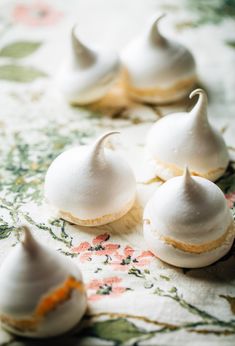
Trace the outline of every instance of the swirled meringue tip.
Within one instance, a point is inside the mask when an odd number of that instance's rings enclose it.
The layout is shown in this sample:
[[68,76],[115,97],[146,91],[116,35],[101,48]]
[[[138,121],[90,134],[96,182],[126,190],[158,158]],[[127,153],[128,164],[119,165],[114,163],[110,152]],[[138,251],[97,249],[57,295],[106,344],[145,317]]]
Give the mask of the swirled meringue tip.
[[107,50],[102,48],[98,49],[89,46],[80,40],[77,33],[77,25],[74,25],[71,31],[71,47],[70,54],[64,58],[61,68],[60,68],[56,78],[57,83],[68,102],[74,105],[86,105],[100,100],[110,89],[117,79],[120,71],[120,63],[118,55],[116,52]]
[[162,34],[158,24],[165,15],[160,15],[151,20],[146,31],[128,45],[121,55],[121,59],[124,67],[123,79],[123,83],[126,89],[127,94],[136,100],[152,103],[157,103],[161,104],[174,102],[185,97],[188,93],[195,85],[197,80],[196,73],[196,65],[193,57],[189,50],[181,44],[170,40],[166,36]]
[[34,251],[37,244],[36,240],[34,238],[30,229],[27,225],[23,224],[20,227],[20,228],[23,232],[24,233],[24,237],[21,243],[25,249],[26,248],[29,251]]
[[165,42],[165,39],[159,30],[159,22],[167,15],[162,13],[163,14],[161,14],[157,16],[153,16],[149,23],[147,27],[146,34],[148,39],[154,43],[155,43],[155,41],[160,44]]
[[221,190],[212,182],[204,178],[191,176],[188,169],[185,168],[183,176],[173,178],[169,180],[159,188],[157,190],[146,206],[144,212],[144,237],[150,249],[157,257],[165,262],[175,266],[189,268],[196,268],[206,266],[216,261],[227,253],[231,247],[235,236],[235,226],[232,214],[228,207],[224,196]]
[[157,176],[164,180],[167,180],[178,175],[182,175],[185,163],[189,165],[191,174],[197,176],[201,176],[210,180],[214,181],[224,174],[227,168],[229,161],[229,156],[227,148],[221,133],[210,124],[207,114],[207,97],[205,92],[201,89],[196,89],[190,95],[190,99],[198,95],[198,99],[190,112],[182,112],[170,114],[156,122],[151,128],[147,136],[146,147],[146,151],[149,158],[154,164]]
[[91,145],[76,147],[66,151],[57,157],[52,163],[48,170],[45,180],[45,197],[48,203],[56,208],[59,214],[65,219],[76,224],[86,226],[95,226],[111,222],[121,217],[129,211],[135,201],[136,191],[136,184],[135,177],[127,162],[114,151],[104,147],[104,142],[109,136],[117,133],[116,131],[112,131],[101,136]]

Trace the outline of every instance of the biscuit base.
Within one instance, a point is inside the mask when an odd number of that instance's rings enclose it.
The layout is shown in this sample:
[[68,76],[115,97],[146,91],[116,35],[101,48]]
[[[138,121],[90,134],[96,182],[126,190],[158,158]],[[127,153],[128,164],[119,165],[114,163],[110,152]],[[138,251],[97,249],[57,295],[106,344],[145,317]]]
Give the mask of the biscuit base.
[[71,223],[82,226],[93,227],[99,226],[110,223],[119,219],[127,213],[132,207],[135,201],[135,199],[133,199],[120,211],[111,214],[107,214],[97,218],[93,219],[82,219],[66,211],[59,210],[58,212],[60,217],[70,222]]
[[[184,169],[179,167],[178,166],[174,164],[164,163],[158,159],[154,159],[150,161],[154,163],[155,168],[156,176],[160,177],[161,179],[165,181],[177,176],[182,176],[184,171]],[[223,175],[227,168],[227,166],[225,167],[219,167],[216,169],[209,171],[205,173],[201,173],[194,171],[190,170],[191,175],[195,176],[199,176],[207,179],[211,181],[215,181]]]
[[133,86],[127,72],[123,70],[123,84],[127,94],[134,100],[144,102],[156,104],[164,104],[171,103],[177,101],[186,97],[189,93],[195,86],[197,82],[196,76],[193,76],[190,78],[182,80],[175,84],[169,87],[165,88],[161,88],[157,87],[153,88],[140,88]]
[[156,232],[152,233],[150,223],[146,221],[144,224],[144,236],[146,241],[154,255],[164,262],[165,262],[174,266],[184,268],[198,268],[207,266],[215,262],[224,256],[231,248],[234,240],[235,234],[235,225],[233,221],[225,232],[223,236],[216,240],[210,243],[205,247],[203,243],[200,250],[200,245],[197,246],[197,251],[190,251],[190,243],[187,247],[187,251],[183,250],[184,246],[184,243],[181,243],[182,246],[178,247],[179,242],[173,243],[167,241],[162,238],[164,237],[157,237]]

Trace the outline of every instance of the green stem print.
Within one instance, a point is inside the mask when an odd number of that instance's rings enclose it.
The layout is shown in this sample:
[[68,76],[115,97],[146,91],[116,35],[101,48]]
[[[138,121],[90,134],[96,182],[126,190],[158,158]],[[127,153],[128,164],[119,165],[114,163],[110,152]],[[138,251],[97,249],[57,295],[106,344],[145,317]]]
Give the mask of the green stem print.
[[66,227],[67,223],[61,219],[48,220],[47,223],[35,221],[26,210],[25,212],[24,206],[29,203],[33,203],[39,206],[43,203],[43,184],[46,170],[54,158],[68,146],[83,143],[83,139],[88,136],[88,132],[76,130],[70,131],[69,135],[62,134],[58,128],[50,127],[37,130],[40,134],[40,142],[33,143],[29,144],[25,139],[24,134],[16,132],[12,134],[13,138],[9,138],[9,142],[14,142],[2,154],[4,156],[0,164],[1,173],[5,177],[0,182],[0,209],[4,214],[5,218],[0,216],[0,239],[9,237],[12,231],[16,231],[16,235],[18,239],[17,227],[23,222],[27,222],[41,230],[49,232],[54,239],[62,243],[69,248],[72,246],[72,239],[66,232]]
[[[100,313],[86,317],[93,320],[102,317],[108,317],[107,320],[93,322],[91,325],[83,329],[82,336],[99,338],[105,340],[113,341],[115,345],[123,345],[127,342],[132,341],[132,345],[138,345],[142,340],[150,339],[160,333],[169,333],[176,332],[180,330],[184,330],[190,333],[200,334],[227,335],[235,335],[235,326],[228,324],[227,328],[219,329],[213,327],[218,327],[218,323],[206,321],[201,321],[190,323],[182,323],[181,325],[171,324],[149,319],[143,316],[139,316],[128,314],[112,313],[102,312]],[[139,321],[144,322],[147,327],[148,324],[148,329],[141,327],[135,322],[131,321]],[[157,329],[149,330],[150,325],[157,327]]]
[[[195,322],[184,322],[180,324],[175,324],[154,320],[144,316],[124,313],[118,313],[102,312],[86,316],[86,321],[89,321],[90,325],[83,330],[83,336],[90,336],[106,340],[113,341],[115,346],[122,345],[128,342],[132,341],[134,345],[140,345],[141,341],[149,339],[160,333],[169,333],[176,332],[183,329],[189,333],[219,335],[235,335],[235,319],[224,321],[213,315],[193,305],[185,300],[182,295],[179,294],[177,288],[173,287],[167,291],[157,287],[153,293],[161,297],[173,300],[182,308],[186,310],[191,314],[196,316],[200,319]],[[138,272],[137,277],[142,279],[145,278],[144,273]],[[222,296],[220,298],[224,298],[233,303],[234,298]],[[161,279],[168,281],[171,280],[167,277],[163,278],[160,274]],[[149,330],[151,325],[157,327],[157,329]],[[129,273],[129,274],[133,274],[133,268]],[[140,327],[138,321],[142,323]],[[106,316],[108,319],[103,320]]]
[[[200,318],[198,321],[178,324],[171,324],[150,319],[144,316],[121,313],[100,312],[96,314],[92,314],[86,317],[86,320],[92,321],[92,324],[84,329],[82,335],[89,336],[106,340],[113,341],[115,345],[123,345],[127,342],[132,341],[134,345],[140,345],[141,341],[152,338],[159,333],[172,333],[180,330],[184,330],[190,333],[202,334],[225,335],[235,335],[235,319],[226,322],[200,309],[186,301],[182,296],[178,294],[178,290],[173,286],[169,291],[165,291],[159,288],[155,290],[154,294],[174,300],[181,308],[185,309],[190,313]],[[142,322],[142,325],[148,326],[148,329],[138,326],[138,321]],[[108,320],[97,321],[97,319],[108,317]],[[150,325],[157,327],[157,329],[149,330]]]
[[156,289],[154,293],[162,297],[166,297],[171,299],[178,303],[182,308],[195,315],[199,316],[203,319],[204,323],[206,323],[210,325],[214,325],[222,327],[228,327],[233,329],[233,330],[235,334],[235,320],[232,320],[228,322],[223,321],[216,317],[206,312],[187,302],[183,297],[178,294],[178,291],[176,287],[172,287],[168,292],[166,292],[159,288]]

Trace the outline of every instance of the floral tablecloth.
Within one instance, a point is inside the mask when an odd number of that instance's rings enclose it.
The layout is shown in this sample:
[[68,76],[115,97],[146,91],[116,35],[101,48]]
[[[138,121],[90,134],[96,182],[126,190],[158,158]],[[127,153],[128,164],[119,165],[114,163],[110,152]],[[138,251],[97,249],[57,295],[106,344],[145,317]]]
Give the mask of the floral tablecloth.
[[[0,344],[15,345],[142,345],[235,345],[235,249],[218,262],[204,269],[191,270],[177,269],[158,260],[147,249],[143,239],[141,218],[144,205],[161,182],[147,170],[144,155],[145,136],[152,123],[162,116],[175,110],[189,109],[190,105],[188,101],[165,107],[152,107],[128,101],[118,83],[104,100],[87,108],[70,107],[59,93],[54,78],[63,59],[69,43],[68,35],[72,25],[78,23],[81,35],[87,42],[102,44],[120,51],[143,27],[149,17],[156,13],[165,12],[169,14],[161,24],[163,32],[187,45],[192,51],[197,61],[200,83],[208,91],[210,120],[223,132],[231,155],[231,163],[227,172],[218,182],[226,195],[231,209],[235,202],[235,170],[233,166],[235,142],[234,132],[235,126],[235,23],[235,0],[183,0],[179,1],[149,0],[96,0],[18,1],[1,0],[0,9],[0,228],[0,258],[1,262],[20,238],[17,225],[23,222],[31,226],[34,236],[77,263],[82,270],[88,293],[89,308],[80,326],[66,336],[46,342],[22,340],[0,331]],[[46,169],[53,159],[66,148],[79,144],[88,143],[99,134],[110,129],[117,129],[122,132],[112,140],[111,147],[124,155],[135,170],[138,186],[138,196],[134,209],[120,220],[102,227],[85,228],[72,225],[53,215],[43,201],[43,183]]]

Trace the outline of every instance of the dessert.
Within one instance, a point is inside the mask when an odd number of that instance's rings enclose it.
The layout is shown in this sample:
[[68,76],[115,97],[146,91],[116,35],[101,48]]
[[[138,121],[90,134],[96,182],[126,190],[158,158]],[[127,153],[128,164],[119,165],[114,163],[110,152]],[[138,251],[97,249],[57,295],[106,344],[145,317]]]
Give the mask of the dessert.
[[85,105],[97,101],[103,97],[111,87],[116,80],[119,73],[120,65],[118,55],[114,52],[103,49],[94,49],[89,47],[80,41],[76,33],[76,26],[72,30],[72,45],[70,55],[69,57],[65,58],[65,61],[61,67],[57,76],[57,82],[66,99],[73,105]]
[[171,40],[164,36],[159,30],[159,22],[164,16],[162,15],[152,20],[146,31],[126,47],[121,56],[121,60],[124,68],[123,79],[125,88],[128,94],[135,100],[144,102],[162,104],[176,101],[185,97],[194,86],[196,82],[196,70],[194,58],[189,50],[181,44]]
[[99,138],[92,145],[80,146],[68,150],[59,155],[52,163],[47,172],[45,179],[45,196],[46,200],[50,205],[54,206],[62,218],[76,224],[86,226],[96,226],[105,224],[111,222],[120,218],[130,210],[135,200],[136,190],[136,183],[134,175],[128,164],[125,160],[112,150],[104,148],[104,143],[107,137],[108,137],[118,132],[109,132]]
[[153,196],[147,204],[144,211],[144,236],[147,243],[152,252],[159,258],[165,262],[178,267],[191,268],[203,267],[211,264],[226,254],[232,246],[235,234],[235,229],[233,217],[226,200],[222,192],[216,184],[202,177],[192,177],[186,167],[183,176],[172,178],[158,188]]
[[85,289],[79,268],[69,259],[45,247],[34,239],[29,229],[24,225],[24,230],[25,236],[23,241],[14,248],[2,264],[0,268],[1,281],[0,282],[0,320],[3,327],[12,333],[28,337],[40,338],[55,336],[66,332],[76,325],[80,320],[85,312],[87,306]]
[[229,157],[228,150],[221,134],[209,123],[207,115],[207,97],[205,92],[201,89],[196,89],[190,94],[190,98],[199,95],[197,102],[190,112],[181,112],[168,115],[156,122],[151,128],[147,136],[146,149],[147,155],[154,167],[157,176],[166,181],[171,178],[182,174],[185,165],[189,165],[191,174],[201,176],[213,181],[217,180],[225,172],[229,162]]

